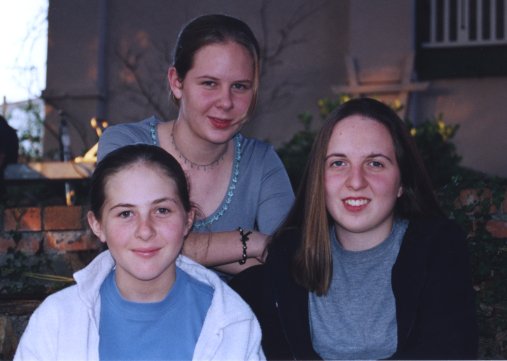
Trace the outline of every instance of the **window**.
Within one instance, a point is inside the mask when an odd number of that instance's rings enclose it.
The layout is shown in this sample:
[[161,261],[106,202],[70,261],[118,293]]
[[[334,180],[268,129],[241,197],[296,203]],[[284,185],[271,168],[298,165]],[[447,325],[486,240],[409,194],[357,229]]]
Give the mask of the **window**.
[[417,44],[416,69],[420,79],[426,79],[485,76],[507,76],[507,0],[417,0],[416,13],[416,34]]

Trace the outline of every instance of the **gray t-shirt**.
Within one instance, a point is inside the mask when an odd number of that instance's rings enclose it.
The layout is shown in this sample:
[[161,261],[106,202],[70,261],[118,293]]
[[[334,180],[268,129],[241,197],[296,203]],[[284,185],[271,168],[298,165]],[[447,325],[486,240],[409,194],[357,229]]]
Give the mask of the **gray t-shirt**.
[[[205,219],[197,220],[194,225],[194,231],[201,232],[211,232],[230,231],[242,227],[246,229],[255,229],[265,234],[271,234],[285,217],[294,200],[294,194],[286,171],[280,159],[271,145],[264,142],[237,134],[234,138],[235,148],[235,157],[228,189],[219,207]],[[99,141],[98,162],[111,151],[126,145],[138,143],[160,145],[156,126],[161,122],[157,118],[151,117],[140,122],[120,124],[107,128]]]
[[313,347],[320,356],[327,360],[340,359],[381,359],[389,357],[397,350],[397,330],[395,300],[391,284],[391,272],[399,251],[408,224],[408,220],[396,220],[390,235],[382,243],[371,249],[354,252],[343,249],[336,237],[334,227],[331,227],[330,234],[332,244],[333,272],[330,288],[326,295],[318,296],[313,293],[309,293],[309,315]]

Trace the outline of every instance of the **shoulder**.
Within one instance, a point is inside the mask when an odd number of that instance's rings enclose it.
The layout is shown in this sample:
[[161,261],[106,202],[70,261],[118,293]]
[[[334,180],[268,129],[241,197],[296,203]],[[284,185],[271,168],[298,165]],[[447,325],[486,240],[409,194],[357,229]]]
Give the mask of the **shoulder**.
[[414,240],[420,242],[434,242],[435,240],[456,239],[465,239],[465,233],[461,227],[454,221],[443,217],[437,217],[439,218],[418,219],[410,221],[407,231],[405,235],[405,239]]
[[177,276],[182,278],[187,286],[191,289],[193,293],[197,294],[201,298],[210,299],[213,295],[213,289],[210,284],[206,283],[195,278],[190,275],[190,274],[179,267],[177,267],[178,272]]
[[152,144],[152,124],[157,125],[160,121],[155,117],[151,117],[138,122],[117,124],[106,128],[103,134],[99,139],[98,156],[99,161],[107,154],[116,149],[129,144],[141,143]]
[[213,293],[213,303],[220,302],[224,307],[233,305],[240,306],[243,302],[239,296],[224,282],[219,277],[216,273],[210,270],[187,257],[183,255],[180,255],[177,260],[177,266],[186,273],[195,281],[192,282],[200,283],[205,287],[211,288]]
[[149,131],[151,123],[157,125],[160,121],[155,117],[153,116],[137,122],[115,124],[105,129],[103,136],[107,135],[111,136],[111,134],[128,134],[143,133]]
[[73,285],[55,293],[47,297],[36,309],[31,316],[30,321],[31,326],[49,328],[55,327],[55,330],[60,325],[64,323],[68,316],[76,313],[87,312],[80,310],[83,305],[78,295],[77,286]]
[[212,294],[210,306],[204,327],[214,329],[228,326],[235,323],[250,322],[255,319],[253,312],[244,300],[233,289],[220,279],[216,273],[196,263],[190,259],[184,256],[179,256],[177,262],[179,267],[194,279],[195,285],[201,283],[200,287],[202,287],[200,292],[207,293],[211,290]]
[[432,218],[430,219],[411,220],[402,243],[397,261],[398,264],[412,263],[416,260],[422,262],[426,262],[430,260],[452,258],[456,256],[463,258],[467,254],[466,239],[466,234],[460,226],[455,221],[443,218]]
[[242,157],[250,158],[254,160],[263,161],[267,159],[279,159],[273,145],[265,141],[253,138],[246,137],[241,134],[237,134],[237,138],[241,143],[241,147]]

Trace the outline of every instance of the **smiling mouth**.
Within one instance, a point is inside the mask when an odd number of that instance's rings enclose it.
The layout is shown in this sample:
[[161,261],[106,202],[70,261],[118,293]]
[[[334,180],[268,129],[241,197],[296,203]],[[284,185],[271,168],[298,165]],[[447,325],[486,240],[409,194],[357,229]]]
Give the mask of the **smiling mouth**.
[[224,129],[230,126],[232,122],[232,120],[228,119],[222,119],[213,117],[209,116],[211,117],[208,117],[210,121],[214,127],[220,129]]
[[353,212],[357,212],[363,210],[369,204],[371,200],[366,198],[347,198],[342,200],[343,203],[346,210]]
[[358,199],[354,199],[348,198],[343,201],[343,202],[348,205],[350,206],[357,207],[363,206],[369,203],[369,200],[364,198]]
[[142,257],[147,258],[151,257],[157,254],[160,249],[161,248],[157,248],[153,249],[134,249],[133,252],[137,255]]

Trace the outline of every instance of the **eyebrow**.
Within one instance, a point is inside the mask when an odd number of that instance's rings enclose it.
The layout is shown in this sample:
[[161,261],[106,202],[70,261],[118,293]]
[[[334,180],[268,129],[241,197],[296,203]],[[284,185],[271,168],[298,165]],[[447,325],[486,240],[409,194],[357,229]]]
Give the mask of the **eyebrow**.
[[[156,199],[150,203],[154,205],[155,205],[168,201],[173,203],[178,204],[178,200],[174,198],[170,197],[164,197],[162,198]],[[109,211],[113,210],[117,208],[130,208],[137,207],[133,204],[127,203],[119,203],[109,208]]]
[[[218,81],[221,79],[210,75],[203,75],[201,76],[196,77],[196,79],[201,80],[209,79],[213,80]],[[233,83],[252,83],[252,85],[254,81],[253,80],[245,79],[243,80],[234,80]]]
[[[388,156],[382,153],[370,153],[365,157],[366,159],[371,158],[381,157],[387,159],[390,163],[394,163],[392,159]],[[333,153],[326,155],[325,160],[327,160],[332,157],[340,157],[347,158],[347,156],[345,154],[341,153]]]

